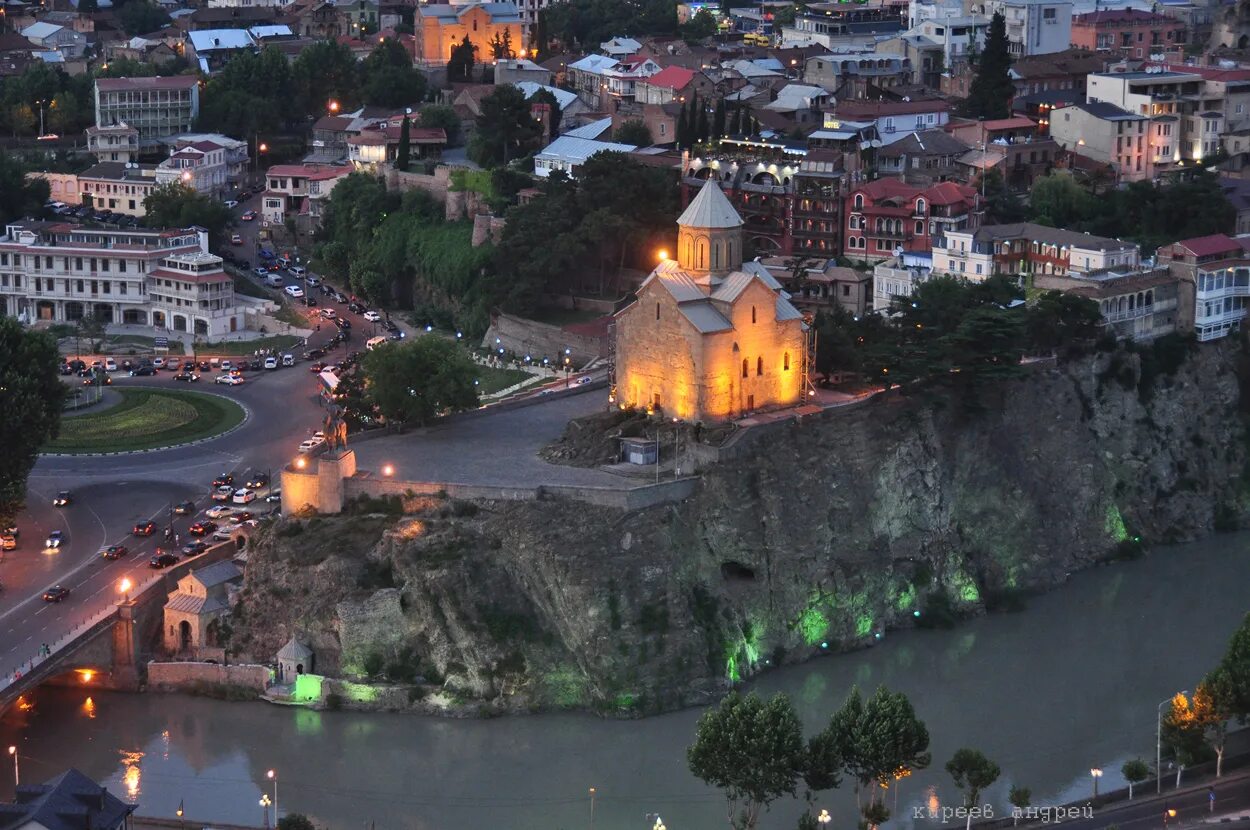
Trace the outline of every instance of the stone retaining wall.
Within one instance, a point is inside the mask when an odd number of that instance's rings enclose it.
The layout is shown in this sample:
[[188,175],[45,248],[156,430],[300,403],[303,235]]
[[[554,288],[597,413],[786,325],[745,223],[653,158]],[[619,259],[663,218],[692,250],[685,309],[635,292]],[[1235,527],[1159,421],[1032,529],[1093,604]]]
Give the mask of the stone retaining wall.
[[234,665],[194,662],[148,662],[147,667],[148,687],[157,691],[185,691],[204,684],[239,686],[254,690],[259,694],[264,692],[272,679],[272,672],[267,666],[244,664]]
[[501,313],[493,316],[491,325],[482,342],[483,347],[493,350],[502,347],[518,355],[530,354],[539,362],[544,355],[558,363],[562,356],[565,348],[570,348],[574,366],[580,366],[595,358],[608,356],[608,343],[606,337],[595,337],[576,334],[556,326]]

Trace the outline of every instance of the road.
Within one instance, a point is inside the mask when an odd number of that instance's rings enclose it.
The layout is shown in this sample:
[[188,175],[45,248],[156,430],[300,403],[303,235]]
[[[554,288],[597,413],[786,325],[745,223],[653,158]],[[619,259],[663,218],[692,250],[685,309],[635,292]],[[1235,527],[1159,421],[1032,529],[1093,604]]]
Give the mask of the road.
[[[232,472],[239,481],[259,472],[275,475],[295,454],[298,443],[320,427],[324,413],[318,402],[318,381],[303,360],[294,367],[250,373],[248,382],[238,388],[212,384],[208,373],[195,389],[233,398],[246,408],[249,418],[231,433],[193,446],[113,456],[42,456],[28,482],[27,510],[17,520],[21,535],[18,550],[4,553],[0,566],[0,675],[10,673],[36,655],[43,643],[52,643],[115,601],[117,583],[125,576],[143,573],[160,537],[136,539],[129,532],[141,520],[169,521],[169,505],[186,499],[196,502],[196,514],[174,518],[173,526],[184,544],[191,539],[186,529],[210,506],[210,482],[221,472]],[[166,372],[153,377],[134,378],[114,374],[114,386],[166,386],[183,389]],[[42,592],[56,583],[70,589],[70,595],[60,603],[43,603]],[[121,543],[131,549],[126,559],[107,561],[99,553],[106,546]],[[338,329],[325,323],[309,340],[309,347],[322,347]],[[63,530],[66,542],[57,551],[43,550],[43,541],[52,530]],[[371,330],[370,324],[338,303],[330,304],[359,328]],[[55,508],[50,502],[59,490],[70,490],[74,497],[69,507]],[[327,362],[346,355],[342,344],[327,354]],[[348,346],[362,347],[364,338],[358,335]]]

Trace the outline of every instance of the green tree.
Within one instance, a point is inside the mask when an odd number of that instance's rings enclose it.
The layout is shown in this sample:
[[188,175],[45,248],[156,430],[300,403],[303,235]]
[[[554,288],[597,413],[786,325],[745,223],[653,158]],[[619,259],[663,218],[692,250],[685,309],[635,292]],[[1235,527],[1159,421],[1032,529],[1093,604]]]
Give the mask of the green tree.
[[410,164],[410,117],[404,117],[401,122],[400,134],[395,164],[396,168],[401,171],[408,171]]
[[1147,763],[1143,760],[1139,758],[1127,761],[1122,765],[1121,772],[1129,786],[1129,799],[1132,800],[1133,796],[1133,789],[1135,785],[1147,779],[1150,775],[1150,771]]
[[1228,674],[1223,668],[1217,668],[1195,687],[1188,715],[1191,728],[1200,731],[1207,744],[1216,755],[1216,778],[1221,777],[1229,722],[1234,716],[1233,708],[1235,700],[1234,687]]
[[779,693],[766,703],[753,693],[743,697],[736,692],[731,692],[720,704],[704,713],[699,720],[694,741],[687,751],[688,767],[697,778],[724,791],[727,800],[730,825],[739,830],[750,830],[756,826],[761,810],[783,795],[793,795],[805,765],[805,755],[800,723],[788,698]]
[[1093,344],[1102,332],[1102,313],[1097,303],[1087,298],[1059,291],[1046,291],[1037,297],[1027,310],[1025,323],[1028,343],[1031,352],[1044,354],[1069,349],[1076,351]]
[[475,384],[476,366],[465,351],[454,342],[435,336],[424,336],[402,343],[391,343],[367,353],[361,363],[365,379],[366,396],[384,417],[393,422],[422,426],[441,414],[466,410],[477,406],[479,402]]
[[315,830],[315,826],[311,820],[305,815],[297,813],[290,813],[281,817],[276,823],[277,830]]
[[1228,684],[1229,707],[1233,714],[1244,720],[1250,717],[1250,615],[1248,613],[1231,637],[1225,653],[1218,666],[1224,676],[1223,682]]
[[651,132],[643,121],[636,119],[626,120],[615,132],[614,140],[620,143],[631,144],[640,147],[650,147],[653,143]]
[[724,136],[726,129],[726,112],[724,99],[721,98],[717,100],[713,118],[711,136],[718,139]]
[[984,49],[980,52],[976,62],[976,73],[963,106],[963,113],[972,118],[995,119],[1006,118],[1009,114],[1009,103],[1014,94],[1014,86],[1009,74],[1011,60],[1004,16],[996,12],[992,18]]
[[292,73],[297,94],[299,111],[315,116],[326,113],[330,101],[338,102],[340,112],[351,112],[358,108],[360,101],[360,71],[357,59],[348,46],[333,40],[322,40],[313,43],[301,50],[292,63]]
[[82,119],[78,99],[72,92],[64,91],[57,94],[51,103],[47,113],[48,127],[51,132],[64,135],[76,130]]
[[698,106],[696,126],[695,130],[698,142],[707,142],[711,136],[711,130],[706,105],[700,103]]
[[1000,768],[979,751],[968,748],[958,749],[945,766],[956,787],[964,792],[964,805],[968,810],[966,827],[971,828],[972,808],[977,806],[981,793],[996,781],[1000,774]]
[[362,97],[366,104],[388,107],[399,107],[418,104],[426,97],[426,79],[413,65],[407,49],[395,38],[386,38],[376,46],[361,64]]
[[678,150],[688,149],[689,145],[688,120],[688,111],[687,104],[683,102],[676,120],[675,127],[675,142]]
[[442,128],[446,134],[449,147],[457,146],[460,141],[461,122],[460,117],[452,107],[444,105],[428,105],[421,110],[418,125],[423,128]]
[[19,218],[37,216],[50,196],[49,183],[44,179],[26,179],[26,167],[15,154],[0,153],[0,221],[7,222]]
[[20,134],[33,132],[37,123],[37,116],[34,110],[29,104],[23,103],[10,104],[6,109],[6,118],[12,130],[12,134],[16,136]]
[[529,99],[531,105],[535,103],[545,103],[548,108],[549,118],[548,116],[547,134],[552,138],[558,137],[563,115],[562,110],[557,99],[549,89],[537,89]]
[[143,201],[148,224],[154,227],[185,228],[197,225],[205,228],[214,236],[219,236],[224,230],[231,217],[229,209],[221,202],[199,193],[189,186],[176,182],[154,188]]
[[688,44],[699,44],[717,33],[717,24],[714,15],[705,8],[702,8],[685,23],[681,27],[681,36]]
[[1013,826],[1017,825],[1022,812],[1030,806],[1032,793],[1031,789],[1015,785],[1011,785],[1007,799],[1013,807]]
[[1193,703],[1184,693],[1178,693],[1172,700],[1171,705],[1164,715],[1161,725],[1161,738],[1163,743],[1169,750],[1179,766],[1177,778],[1179,787],[1180,775],[1184,767],[1207,761],[1213,754],[1207,744],[1203,727],[1196,721]]
[[171,19],[158,5],[150,0],[128,0],[117,12],[117,16],[127,34],[133,36],[153,32],[169,24]]
[[509,31],[505,29],[502,35],[498,32],[496,32],[489,44],[492,52],[492,57],[496,60],[515,58],[516,54],[512,46],[511,35]]
[[1097,204],[1085,189],[1068,174],[1052,173],[1035,182],[1029,193],[1030,213],[1033,221],[1054,227],[1068,228],[1088,219],[1097,211]]
[[8,527],[25,504],[26,482],[42,446],[57,435],[66,387],[60,383],[57,371],[59,357],[55,340],[47,333],[25,330],[14,317],[0,317],[0,410],[6,414],[0,421],[0,526]]
[[476,120],[477,129],[469,147],[469,157],[482,167],[492,167],[506,163],[534,149],[533,144],[541,132],[531,116],[530,105],[518,87],[509,84],[499,86],[481,100],[481,111]]
[[458,45],[452,48],[447,66],[448,82],[469,82],[472,77],[472,71],[476,61],[476,47],[466,34]]

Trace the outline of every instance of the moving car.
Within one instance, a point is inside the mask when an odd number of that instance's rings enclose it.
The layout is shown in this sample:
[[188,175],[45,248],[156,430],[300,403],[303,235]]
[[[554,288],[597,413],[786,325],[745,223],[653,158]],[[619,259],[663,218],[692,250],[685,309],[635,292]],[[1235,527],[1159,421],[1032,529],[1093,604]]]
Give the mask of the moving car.
[[310,438],[301,443],[298,448],[298,452],[301,454],[306,454],[310,453],[325,443],[324,438]]
[[69,490],[59,491],[53,501],[53,506],[58,507],[62,507],[70,505],[72,501],[72,495]]
[[17,548],[17,542],[18,538],[16,534],[6,532],[0,535],[0,549],[5,551],[14,550]]
[[289,285],[284,288],[285,293],[294,298],[301,298],[304,294],[303,289],[298,286]]
[[258,266],[253,269],[253,273],[257,276],[263,278],[267,278],[269,272],[267,268]]
[[211,497],[213,501],[220,502],[228,502],[232,496],[235,488],[228,486],[222,486],[216,488],[213,492]]
[[289,272],[294,276],[298,278],[303,278],[307,272],[304,267],[296,265],[288,268]]
[[255,474],[246,483],[247,488],[261,488],[267,486],[270,480],[268,474]]
[[59,549],[65,541],[64,532],[59,530],[53,530],[48,536],[45,541],[44,549]]
[[241,511],[230,517],[230,522],[236,524],[241,524],[250,521],[254,518],[254,514],[249,511]]
[[234,484],[234,478],[232,474],[226,473],[221,473],[212,482],[212,487],[220,487]]
[[148,537],[153,535],[157,527],[155,521],[149,521],[136,524],[132,530],[132,535],[136,537]]
[[378,322],[382,320],[381,315],[371,309],[363,313],[363,318],[371,322]]
[[149,567],[156,569],[161,569],[175,565],[179,561],[177,556],[171,553],[165,552],[152,556],[149,562]]
[[264,359],[264,370],[276,370],[279,366],[278,359],[273,356],[269,356]]
[[185,371],[173,376],[173,380],[185,382],[197,382],[201,379],[199,375],[190,371]]
[[338,318],[334,320],[335,325],[341,330],[350,330],[352,327],[351,323],[349,320],[342,318]]
[[238,489],[233,495],[232,500],[233,504],[239,504],[244,505],[248,504],[256,499],[256,494],[254,490],[247,488]]
[[242,385],[245,381],[241,376],[225,375],[220,375],[216,377],[214,382],[218,384],[224,384],[232,386]]
[[112,385],[112,379],[106,375],[99,375],[97,376],[88,376],[84,378],[83,385],[90,385],[98,383],[101,385]]
[[319,373],[325,368],[325,364],[321,362],[315,362],[309,366],[310,373]]
[[45,602],[59,602],[65,599],[70,593],[69,589],[59,585],[55,585],[43,593],[42,597]]
[[214,521],[204,520],[191,525],[188,531],[191,535],[198,536],[204,536],[209,534],[217,529],[217,525]]
[[304,359],[310,360],[322,357],[326,354],[323,349],[317,348],[313,348],[305,351],[303,355]]
[[211,372],[213,368],[212,363],[207,360],[203,360],[198,362],[198,369],[202,372]]
[[204,552],[209,547],[208,543],[202,540],[196,540],[185,545],[180,549],[185,556],[194,556]]
[[287,353],[282,355],[281,363],[284,367],[295,366],[295,358],[293,354]]
[[211,519],[218,519],[228,517],[234,513],[234,509],[226,505],[214,505],[205,512],[206,516]]
[[152,366],[157,369],[161,369],[165,366],[166,362],[164,358],[160,357],[155,357],[152,361]]
[[312,287],[316,287],[321,284],[319,278],[315,276],[309,275],[305,281],[306,285]]
[[195,506],[193,501],[184,501],[173,506],[173,512],[177,515],[192,515],[195,511]]
[[141,365],[131,370],[129,374],[133,377],[151,376],[156,374],[156,369],[154,366],[146,365]]
[[129,552],[127,547],[119,544],[107,546],[101,553],[103,558],[114,561],[123,558]]
[[114,372],[118,370],[118,366],[114,358],[106,358],[104,362],[104,368],[106,372]]
[[255,210],[248,210],[243,213],[240,218],[243,221],[253,221],[257,218],[257,214]]

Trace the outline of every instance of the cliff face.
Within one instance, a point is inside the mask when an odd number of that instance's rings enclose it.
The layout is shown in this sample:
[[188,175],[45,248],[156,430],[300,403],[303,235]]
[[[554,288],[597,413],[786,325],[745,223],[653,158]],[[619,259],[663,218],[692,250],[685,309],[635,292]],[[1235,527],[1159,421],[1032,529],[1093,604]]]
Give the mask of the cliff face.
[[[736,680],[772,665],[866,644],[883,630],[1013,602],[1018,592],[1054,586],[1076,569],[1134,552],[1137,536],[1145,543],[1188,540],[1238,525],[1248,516],[1243,476],[1247,463],[1238,381],[1240,346],[1228,343],[1197,348],[1173,375],[1133,354],[1100,355],[1068,364],[1033,366],[1025,378],[1000,385],[977,411],[949,399],[892,397],[786,427],[753,440],[741,458],[708,469],[695,495],[684,503],[629,514],[564,502],[464,504],[435,499],[408,503],[405,517],[351,516],[281,521],[251,551],[244,597],[235,614],[235,650],[266,660],[296,631],[311,639],[320,672],[358,678],[368,673],[434,680],[442,692],[415,705],[427,708],[451,701],[484,701],[487,707],[591,706],[605,711],[651,711],[705,700]],[[387,697],[400,707],[421,695]]]

